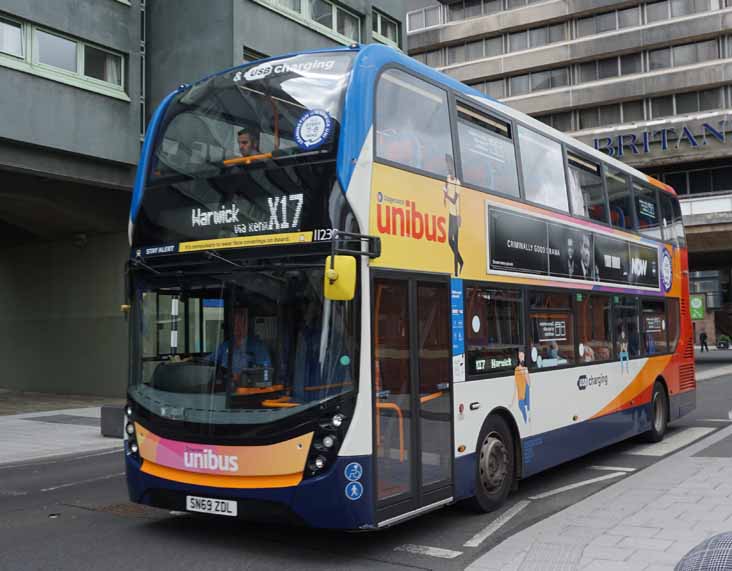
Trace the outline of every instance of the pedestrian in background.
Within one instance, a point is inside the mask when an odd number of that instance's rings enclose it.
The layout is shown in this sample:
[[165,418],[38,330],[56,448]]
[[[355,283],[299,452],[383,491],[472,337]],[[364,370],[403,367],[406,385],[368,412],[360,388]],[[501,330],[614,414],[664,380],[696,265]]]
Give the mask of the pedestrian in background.
[[709,348],[707,342],[708,337],[705,331],[700,332],[700,338],[701,352],[705,351],[709,352]]

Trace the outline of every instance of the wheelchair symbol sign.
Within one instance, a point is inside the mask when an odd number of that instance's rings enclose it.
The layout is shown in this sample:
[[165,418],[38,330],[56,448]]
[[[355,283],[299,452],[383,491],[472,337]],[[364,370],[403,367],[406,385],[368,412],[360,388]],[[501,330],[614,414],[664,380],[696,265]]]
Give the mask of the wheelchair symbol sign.
[[360,463],[356,462],[351,462],[345,467],[344,472],[346,479],[352,482],[360,480],[363,474],[363,469]]
[[345,494],[348,499],[354,501],[360,499],[363,493],[363,487],[361,483],[356,481],[357,482],[350,482],[346,485],[345,490]]

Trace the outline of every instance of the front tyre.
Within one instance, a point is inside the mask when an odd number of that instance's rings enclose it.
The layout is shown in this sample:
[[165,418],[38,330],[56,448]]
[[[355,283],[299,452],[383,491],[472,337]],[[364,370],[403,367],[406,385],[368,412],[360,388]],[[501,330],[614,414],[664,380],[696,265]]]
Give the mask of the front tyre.
[[643,435],[648,442],[658,442],[663,439],[667,429],[668,421],[668,397],[664,385],[657,381],[654,385],[651,402],[651,429]]
[[515,472],[515,449],[512,433],[506,421],[501,416],[491,415],[485,421],[478,440],[476,470],[475,495],[470,501],[471,507],[477,511],[484,512],[490,512],[500,507],[504,503],[513,484]]

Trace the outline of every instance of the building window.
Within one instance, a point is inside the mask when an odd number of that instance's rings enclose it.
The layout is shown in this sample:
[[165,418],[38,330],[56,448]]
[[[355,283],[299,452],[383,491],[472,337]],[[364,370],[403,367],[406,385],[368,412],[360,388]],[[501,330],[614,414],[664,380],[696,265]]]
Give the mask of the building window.
[[243,46],[242,53],[242,60],[244,63],[248,63],[269,57],[265,54],[252,49],[245,46]]
[[646,19],[647,23],[651,23],[671,18],[679,17],[701,12],[708,11],[711,9],[711,0],[669,0],[662,0],[664,1],[650,3],[646,5]]
[[326,0],[256,0],[260,2],[281,9],[286,13],[291,13],[298,16],[302,19],[315,23],[346,39],[357,42],[361,42],[361,18],[356,14]]
[[640,10],[637,6],[622,10],[607,12],[579,19],[576,22],[576,33],[577,37],[583,37],[640,25]]
[[24,58],[23,49],[23,28],[21,24],[4,19],[0,19],[0,52],[20,58]]
[[509,51],[513,52],[531,48],[539,47],[553,43],[566,40],[566,28],[564,24],[557,24],[550,26],[544,27],[512,33],[508,35],[509,41]]
[[398,48],[399,45],[400,38],[399,29],[399,23],[395,20],[375,10],[372,13],[372,29],[375,39],[383,43],[391,44]]
[[77,52],[77,43],[73,41],[41,30],[36,30],[36,39],[38,48],[37,53],[38,63],[40,63],[75,73],[78,69]]
[[516,76],[509,78],[510,96],[515,96],[538,91],[563,87],[569,85],[569,68],[565,67]]
[[88,45],[84,45],[84,75],[95,78],[112,84],[119,85],[121,80],[121,74],[122,62],[121,57],[106,51],[98,49]]
[[73,73],[86,78],[99,81],[121,87],[123,62],[122,56],[87,44],[39,29],[35,29],[34,36],[36,47],[36,63]]

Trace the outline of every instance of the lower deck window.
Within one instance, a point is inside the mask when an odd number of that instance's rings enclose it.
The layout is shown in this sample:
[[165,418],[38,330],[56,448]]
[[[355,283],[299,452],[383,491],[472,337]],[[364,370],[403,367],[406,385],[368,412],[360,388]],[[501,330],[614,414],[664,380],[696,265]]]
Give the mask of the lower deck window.
[[473,375],[486,374],[501,371],[513,371],[520,359],[519,353],[523,350],[522,319],[522,298],[520,290],[508,290],[479,287],[468,287],[466,291],[466,305],[465,318],[467,322],[467,333],[466,337],[468,374]]
[[539,368],[549,368],[575,364],[573,325],[573,317],[571,313],[560,311],[550,311],[548,312],[532,312],[529,316],[529,332],[530,362],[532,367]]

